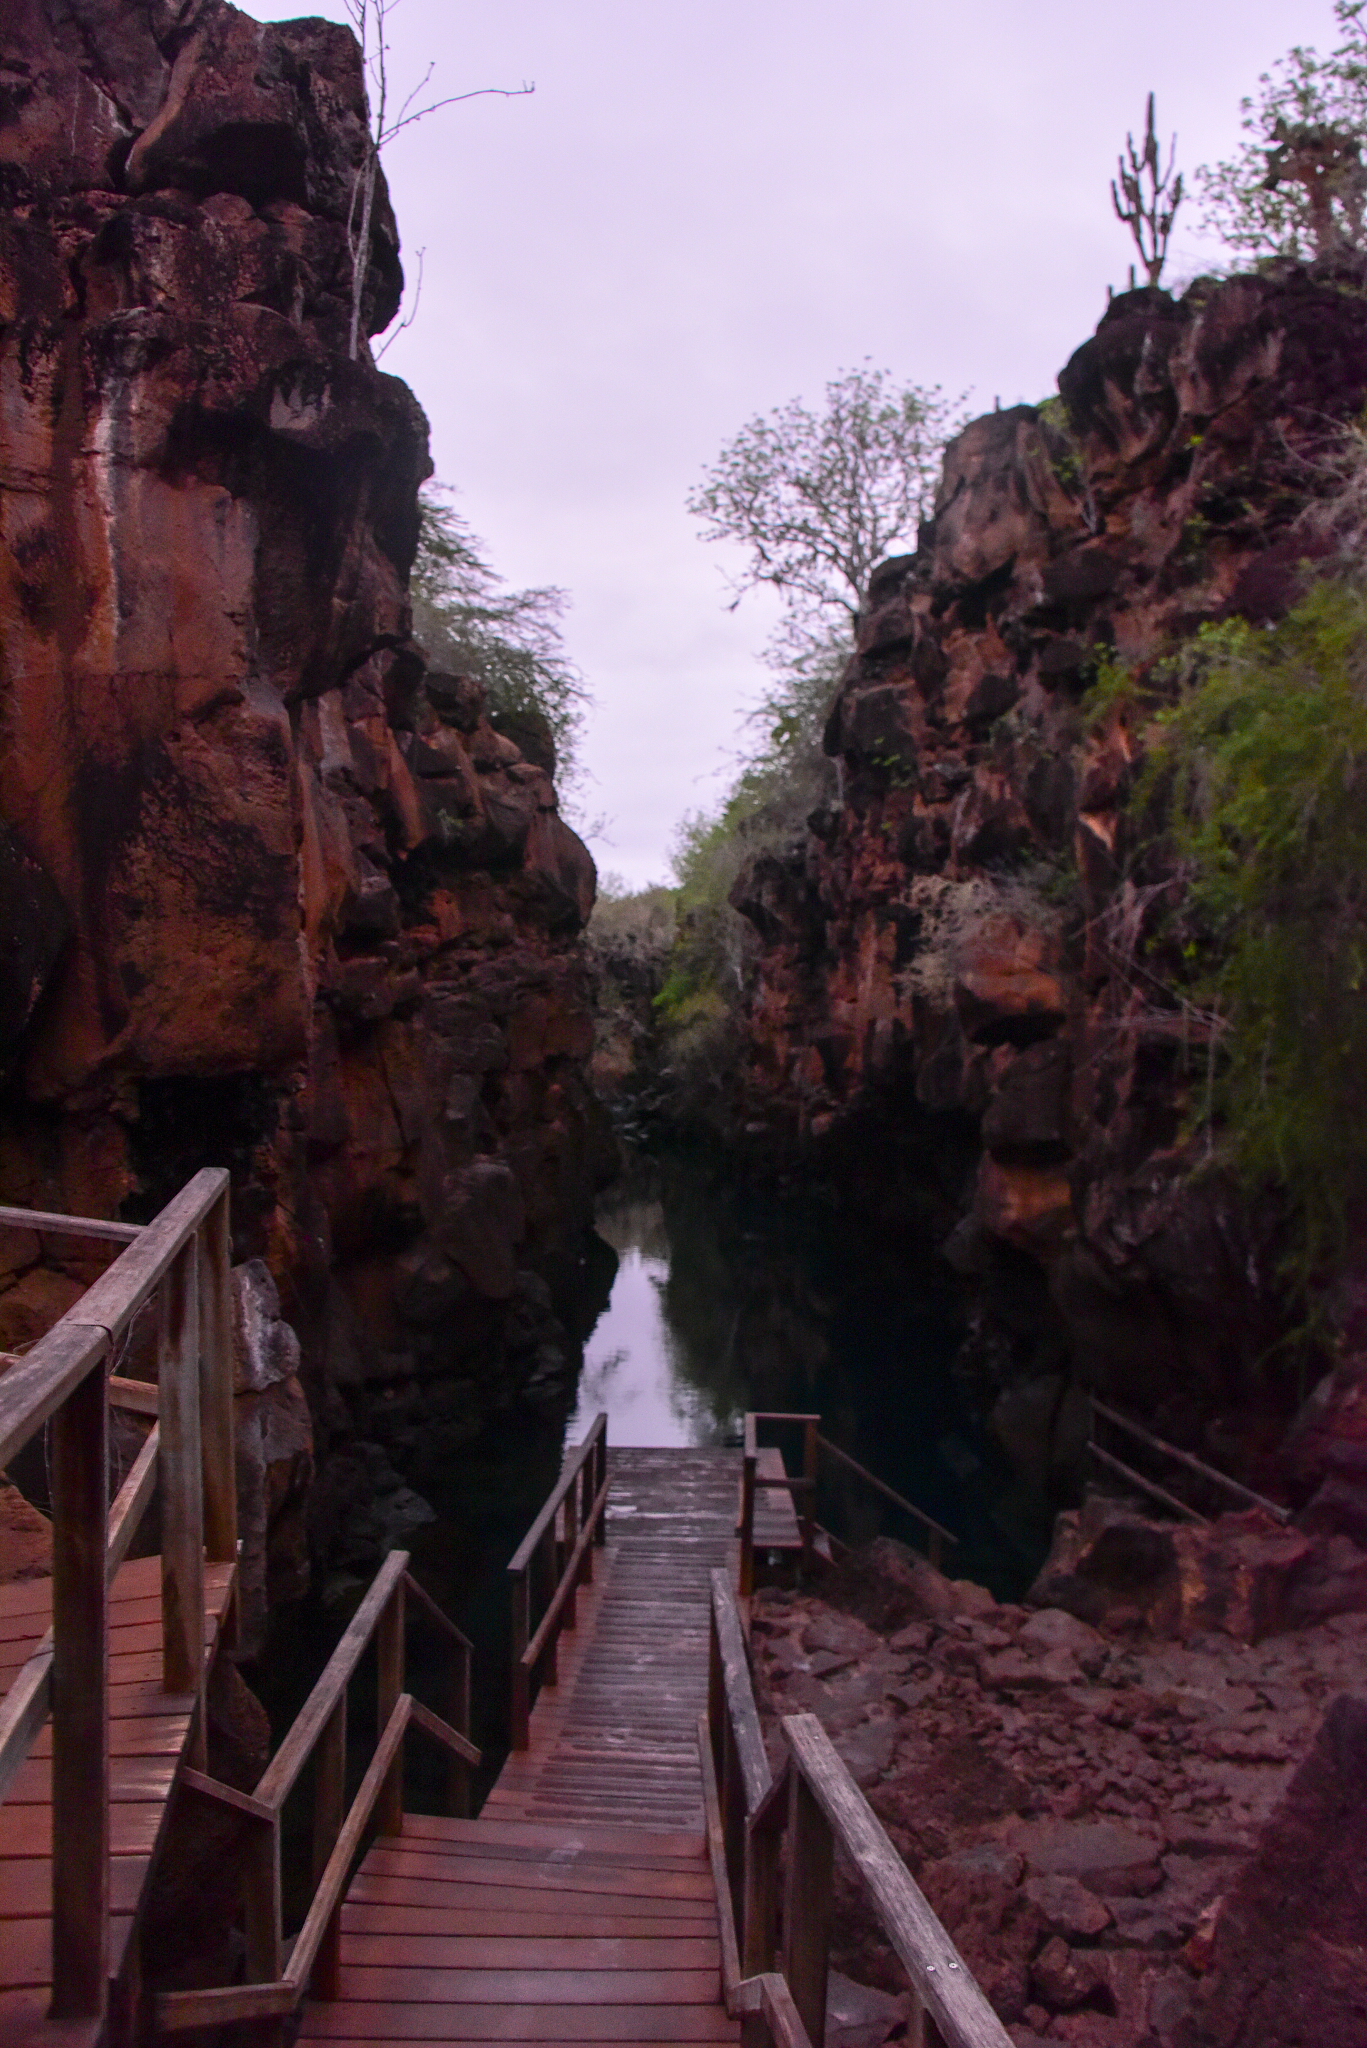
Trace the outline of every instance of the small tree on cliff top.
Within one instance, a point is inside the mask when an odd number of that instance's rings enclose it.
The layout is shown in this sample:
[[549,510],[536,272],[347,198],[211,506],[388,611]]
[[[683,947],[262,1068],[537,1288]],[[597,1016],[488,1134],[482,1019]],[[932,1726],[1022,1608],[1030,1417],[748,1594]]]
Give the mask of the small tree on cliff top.
[[369,124],[354,181],[347,225],[352,281],[349,357],[354,361],[358,354],[364,285],[369,261],[374,199],[381,151],[399,134],[442,108],[481,96],[521,97],[535,90],[528,82],[517,88],[482,88],[417,104],[433,76],[434,63],[429,63],[421,78],[403,99],[396,113],[391,107],[388,74],[388,22],[400,0],[345,0],[346,11],[359,44],[368,104]]
[[574,780],[576,750],[588,694],[580,674],[564,652],[559,623],[568,602],[564,591],[550,586],[510,591],[484,558],[483,545],[451,503],[445,487],[429,483],[420,494],[421,519],[418,548],[410,580],[415,635],[433,659],[482,683],[494,715],[532,712],[546,718],[556,750],[560,787]]
[[1342,248],[1362,248],[1367,179],[1361,151],[1367,138],[1367,0],[1335,0],[1334,14],[1343,39],[1326,58],[1308,46],[1295,46],[1259,82],[1259,95],[1242,100],[1244,141],[1232,158],[1196,173],[1204,202],[1203,223],[1238,253],[1253,259],[1280,256],[1303,260]]

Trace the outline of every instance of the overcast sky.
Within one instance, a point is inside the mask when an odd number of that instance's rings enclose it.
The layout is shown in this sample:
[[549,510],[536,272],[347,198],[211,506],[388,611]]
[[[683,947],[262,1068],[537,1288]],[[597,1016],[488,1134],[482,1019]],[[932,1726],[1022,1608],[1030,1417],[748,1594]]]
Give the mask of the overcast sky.
[[[1044,397],[1126,277],[1133,252],[1107,190],[1127,128],[1139,131],[1151,87],[1163,136],[1176,128],[1180,168],[1217,160],[1238,141],[1239,100],[1293,41],[1333,44],[1331,0],[1151,0],[1142,11],[1094,0],[615,0],[401,0],[392,18],[391,76],[406,88],[435,59],[432,93],[535,82],[531,98],[478,100],[440,112],[395,142],[385,159],[408,265],[425,248],[425,283],[416,321],[384,357],[427,409],[437,470],[510,582],[562,585],[572,597],[566,640],[594,696],[576,813],[601,866],[637,884],[664,877],[678,818],[715,801],[732,774],[773,613],[758,596],[729,613],[725,559],[699,541],[683,500],[720,447],[747,419],[798,394],[817,402],[829,376],[867,358],[905,378],[970,393],[973,411]],[[1170,274],[1193,275],[1206,259],[1191,207],[1179,225]],[[301,9],[267,0],[249,11],[282,20]],[[342,20],[342,0],[313,10]]]

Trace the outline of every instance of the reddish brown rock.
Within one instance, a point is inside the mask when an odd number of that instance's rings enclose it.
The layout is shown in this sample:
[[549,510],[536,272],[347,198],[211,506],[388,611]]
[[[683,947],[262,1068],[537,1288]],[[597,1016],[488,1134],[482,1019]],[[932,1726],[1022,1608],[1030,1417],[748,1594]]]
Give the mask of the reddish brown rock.
[[[1127,810],[1143,733],[1121,708],[1091,720],[1080,705],[1104,660],[1142,672],[1210,620],[1273,620],[1297,597],[1301,562],[1322,545],[1297,524],[1327,440],[1367,399],[1367,333],[1359,272],[1285,266],[1262,277],[1199,282],[1179,302],[1153,289],[1122,294],[1060,376],[1060,399],[974,420],[947,450],[935,510],[918,549],[875,570],[825,738],[840,763],[840,795],[790,847],[767,851],[732,897],[757,930],[758,973],[745,1020],[749,1055],[735,1103],[736,1126],[792,1153],[813,1147],[853,1201],[889,1230],[947,1241],[974,1300],[963,1365],[990,1404],[1004,1382],[1048,1379],[1066,1352],[1081,1383],[1159,1415],[1197,1451],[1204,1420],[1225,1416],[1235,1446],[1260,1432],[1247,1393],[1279,1333],[1276,1216],[1213,1174],[1194,1177],[1186,1133],[1206,1043],[1152,979],[1147,944],[1176,895],[1161,871],[1136,871]],[[1367,1516],[1367,1487],[1350,1503],[1339,1490],[1321,1504],[1345,1535]]]
[[[202,1163],[232,1169],[236,1259],[266,1261],[301,1345],[298,1369],[262,1368],[243,1388],[243,1457],[272,1526],[255,1578],[298,1589],[309,1459],[359,1470],[437,1470],[490,1410],[536,1382],[542,1401],[562,1395],[574,1360],[557,1313],[608,1153],[587,1083],[591,996],[576,937],[593,900],[593,862],[559,815],[544,731],[496,732],[470,680],[431,674],[408,633],[418,485],[430,470],[424,417],[406,386],[346,352],[351,285],[345,226],[366,123],[360,56],[348,30],[316,19],[260,26],[221,0],[185,10],[90,0],[62,10],[17,0],[0,27],[10,92],[0,133],[0,665],[5,709],[0,731],[0,1192],[8,1202],[144,1219]],[[0,1273],[0,1346],[39,1335],[80,1279],[33,1270]],[[381,179],[362,330],[387,324],[401,289],[397,233]]]
[[1223,1902],[1215,1923],[1208,1974],[1184,2041],[1191,2048],[1259,2048],[1272,2041],[1290,2048],[1340,2048],[1367,2039],[1367,1704],[1345,1695],[1331,1704],[1310,1755],[1297,1771],[1253,1854]]

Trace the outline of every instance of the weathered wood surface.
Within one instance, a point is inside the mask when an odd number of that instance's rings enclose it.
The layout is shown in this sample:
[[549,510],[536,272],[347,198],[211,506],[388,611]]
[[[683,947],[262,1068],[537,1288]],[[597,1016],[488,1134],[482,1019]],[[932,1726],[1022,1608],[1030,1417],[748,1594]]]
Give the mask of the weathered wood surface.
[[701,1832],[405,1816],[401,1840],[376,1842],[354,1880],[343,1913],[338,1999],[307,2005],[298,2041],[539,2043],[732,2043],[740,2036],[720,2002],[716,1911]]
[[760,1447],[757,1454],[757,1485],[754,1518],[754,1541],[757,1552],[773,1550],[791,1552],[801,1549],[800,1528],[791,1490],[777,1483],[786,1477],[782,1453],[775,1447]]
[[608,1448],[607,1538],[591,1585],[579,1588],[576,1625],[560,1638],[557,1684],[543,1687],[532,1716],[530,1749],[510,1757],[483,1810],[485,1816],[618,1822],[695,1831],[701,1854],[703,1811],[696,1743],[696,1719],[707,1703],[710,1570],[732,1562],[740,1458],[736,1453]]
[[[109,1589],[110,1721],[110,1975],[117,1975],[165,1827],[169,1797],[187,1748],[194,1698],[162,1691],[160,1560],[154,1557],[123,1564]],[[16,1770],[0,1810],[0,2048],[22,2041],[60,2041],[64,2030],[46,2019],[50,1986],[52,1889],[51,1726],[36,1734],[28,1760]],[[51,1624],[51,1581],[40,1579],[0,1587],[0,1695],[7,1689]],[[235,1567],[225,1563],[205,1566],[204,1652],[212,1657],[231,1598]]]

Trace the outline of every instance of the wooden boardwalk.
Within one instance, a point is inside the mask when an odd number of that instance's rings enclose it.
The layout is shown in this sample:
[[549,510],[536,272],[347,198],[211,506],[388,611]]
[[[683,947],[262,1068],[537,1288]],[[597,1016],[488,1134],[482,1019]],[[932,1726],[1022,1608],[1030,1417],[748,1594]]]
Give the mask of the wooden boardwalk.
[[707,1701],[710,1570],[734,1562],[740,1453],[610,1449],[606,1546],[596,1554],[594,1582],[578,1592],[577,1626],[560,1640],[558,1683],[543,1688],[532,1715],[530,1748],[510,1756],[477,1821],[406,1817],[402,1838],[377,1841],[352,1886],[343,1915],[339,2000],[307,2007],[299,2041],[435,2040],[554,2044],[597,2042],[672,2044],[739,2041],[739,2027],[722,2006],[715,1894],[705,1847],[696,1725]]
[[[170,1795],[189,1743],[194,1698],[162,1691],[161,1561],[156,1557],[124,1563],[110,1589],[111,1902],[109,1975],[117,1980],[166,1826]],[[51,1726],[41,1730],[0,1805],[0,2047],[56,2036],[63,2031],[47,2019],[51,1977]],[[0,1587],[0,1697],[50,1627],[51,1580],[37,1579]],[[205,1566],[205,1664],[213,1658],[230,1598],[235,1568],[230,1563]]]

